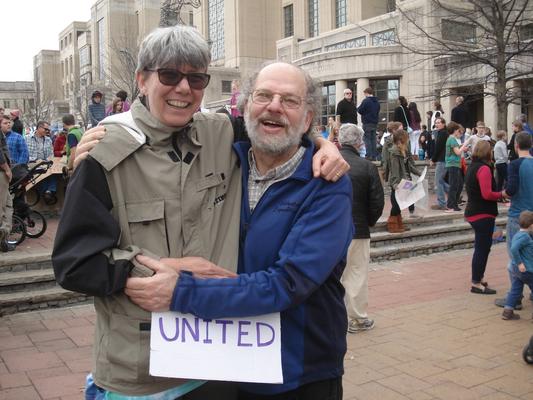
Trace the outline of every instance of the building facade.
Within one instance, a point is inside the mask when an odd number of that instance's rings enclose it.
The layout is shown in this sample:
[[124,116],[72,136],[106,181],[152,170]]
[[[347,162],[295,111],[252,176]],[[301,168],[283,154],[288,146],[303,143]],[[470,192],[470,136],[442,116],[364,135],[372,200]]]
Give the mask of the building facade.
[[[425,111],[432,110],[432,101],[439,100],[444,108],[445,116],[449,117],[458,95],[465,97],[469,110],[471,127],[478,120],[483,120],[495,130],[497,125],[496,103],[494,97],[483,95],[491,84],[483,68],[454,66],[443,48],[442,54],[432,57],[411,52],[405,44],[409,39],[411,47],[430,48],[429,40],[422,35],[413,35],[412,25],[415,18],[418,25],[427,27],[432,34],[446,41],[464,42],[469,45],[470,35],[475,35],[475,28],[446,18],[445,14],[436,19],[431,0],[337,0],[328,1],[314,0],[282,0],[282,38],[277,41],[277,59],[300,65],[323,83],[323,99],[321,121],[324,125],[328,117],[334,115],[336,103],[342,99],[344,89],[348,87],[354,91],[354,100],[358,104],[362,101],[364,88],[372,87],[381,104],[380,124],[382,129],[391,118],[400,95],[417,104],[424,124]],[[523,95],[509,106],[507,119],[509,125],[522,111],[533,118],[533,108],[529,106],[531,102],[531,79],[522,79],[509,83],[512,88]],[[401,5],[403,11],[399,13],[397,6]]]
[[35,101],[35,91],[34,82],[30,81],[21,81],[9,82],[5,81],[0,83],[0,105],[4,108],[6,113],[12,110],[17,109],[24,113],[34,107]]
[[198,9],[194,9],[194,24],[208,41],[211,48],[212,62],[210,70],[211,82],[205,92],[204,101],[205,108],[213,110],[228,102],[231,95],[231,81],[245,76],[266,61],[276,59],[276,41],[281,38],[281,0],[204,0]]

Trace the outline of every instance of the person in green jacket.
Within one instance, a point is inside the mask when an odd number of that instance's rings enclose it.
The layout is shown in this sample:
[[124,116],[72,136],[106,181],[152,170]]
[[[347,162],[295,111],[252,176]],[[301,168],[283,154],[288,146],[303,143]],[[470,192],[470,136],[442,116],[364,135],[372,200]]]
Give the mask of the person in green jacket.
[[75,117],[71,114],[67,114],[63,116],[62,120],[64,128],[67,130],[67,141],[65,146],[67,158],[67,165],[69,170],[72,170],[74,161],[76,154],[76,150],[77,146],[81,139],[83,133],[79,127],[75,125]]

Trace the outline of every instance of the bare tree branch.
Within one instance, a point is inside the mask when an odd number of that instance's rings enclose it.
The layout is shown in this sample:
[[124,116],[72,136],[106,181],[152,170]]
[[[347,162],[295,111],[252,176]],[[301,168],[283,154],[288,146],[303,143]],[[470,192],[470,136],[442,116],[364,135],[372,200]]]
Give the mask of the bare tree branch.
[[397,34],[397,43],[411,53],[421,56],[422,60],[433,62],[439,73],[439,81],[436,86],[449,88],[468,79],[470,85],[480,84],[479,95],[495,97],[498,117],[497,122],[498,129],[505,129],[507,122],[507,109],[510,103],[515,103],[520,96],[516,94],[516,90],[507,90],[512,81],[533,76],[533,37],[523,37],[524,27],[533,22],[533,1],[526,0],[430,0],[430,4],[425,7],[413,8],[413,2],[397,2],[398,19],[396,29],[403,34]]

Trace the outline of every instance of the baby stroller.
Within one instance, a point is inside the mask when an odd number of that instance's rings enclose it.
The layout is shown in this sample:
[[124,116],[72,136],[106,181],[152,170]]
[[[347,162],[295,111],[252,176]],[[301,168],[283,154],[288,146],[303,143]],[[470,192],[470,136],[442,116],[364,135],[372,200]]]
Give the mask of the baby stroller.
[[8,242],[16,245],[21,243],[26,236],[32,238],[37,238],[43,235],[46,230],[47,226],[46,220],[42,214],[36,211],[32,210],[26,201],[26,187],[30,182],[34,183],[36,178],[45,173],[52,165],[54,161],[42,161],[29,168],[24,164],[18,164],[12,167],[13,177],[8,189],[13,196],[13,224],[12,231],[9,237]]
[[524,348],[522,353],[524,361],[528,364],[533,364],[533,336],[532,336],[529,341],[529,342]]

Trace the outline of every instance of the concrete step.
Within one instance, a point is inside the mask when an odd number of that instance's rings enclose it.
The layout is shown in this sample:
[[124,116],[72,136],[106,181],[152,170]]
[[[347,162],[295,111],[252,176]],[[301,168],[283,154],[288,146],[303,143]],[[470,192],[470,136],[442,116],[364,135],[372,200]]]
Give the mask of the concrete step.
[[53,288],[41,289],[20,292],[0,293],[0,316],[20,312],[48,308],[59,307],[89,301],[90,297],[82,294],[69,291],[57,286]]
[[[403,219],[403,223],[412,228],[427,227],[432,227],[436,225],[454,225],[460,223],[465,223],[464,214],[461,212],[448,214],[443,212],[416,218],[412,218],[408,217],[408,213],[404,210],[402,214],[404,218]],[[370,229],[372,233],[374,233],[386,231],[386,226],[387,216],[382,216],[376,225]],[[508,213],[508,207],[501,206],[500,205],[498,219],[504,218],[506,220]]]
[[16,272],[33,270],[48,269],[52,269],[51,256],[51,251],[44,252],[30,255],[18,253],[15,251],[3,254],[0,260],[0,274],[6,272]]
[[57,285],[54,274],[52,269],[48,268],[46,269],[26,270],[15,272],[8,272],[0,273],[0,294],[5,293],[21,291],[27,291],[37,289],[51,288]]
[[[435,225],[430,225],[418,227],[414,227],[410,226],[411,230],[401,233],[390,233],[386,230],[376,232],[371,234],[371,247],[375,248],[392,245],[401,245],[427,239],[432,239],[436,241],[440,239],[444,240],[458,234],[465,233],[472,233],[472,228],[469,223],[463,220],[459,221],[449,222],[452,220],[443,222],[435,221]],[[498,217],[496,220],[496,226],[501,229],[504,229],[507,221],[506,217]]]
[[[470,232],[457,234],[446,237],[435,239],[418,240],[410,243],[395,244],[376,247],[370,249],[370,256],[371,262],[381,262],[430,254],[474,247],[474,234],[471,230]],[[497,243],[492,246],[505,245],[505,243]]]

